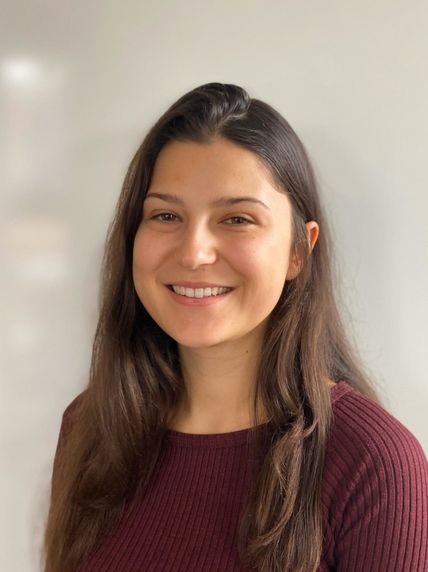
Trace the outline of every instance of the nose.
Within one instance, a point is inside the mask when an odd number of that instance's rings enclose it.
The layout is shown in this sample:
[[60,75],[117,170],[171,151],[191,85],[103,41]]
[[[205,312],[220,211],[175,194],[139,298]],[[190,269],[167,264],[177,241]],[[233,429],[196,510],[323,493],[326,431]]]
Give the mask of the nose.
[[216,240],[212,233],[201,223],[184,228],[177,247],[177,252],[178,262],[184,267],[188,269],[195,269],[202,265],[211,264],[215,261],[217,257]]

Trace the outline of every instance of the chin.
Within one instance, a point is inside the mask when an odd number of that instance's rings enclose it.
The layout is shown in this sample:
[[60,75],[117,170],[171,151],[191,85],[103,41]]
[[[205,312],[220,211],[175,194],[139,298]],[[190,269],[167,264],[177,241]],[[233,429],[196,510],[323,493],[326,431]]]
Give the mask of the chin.
[[204,337],[200,335],[191,336],[173,335],[169,334],[180,346],[195,349],[199,349],[212,347],[220,345],[228,340],[214,338],[211,336]]

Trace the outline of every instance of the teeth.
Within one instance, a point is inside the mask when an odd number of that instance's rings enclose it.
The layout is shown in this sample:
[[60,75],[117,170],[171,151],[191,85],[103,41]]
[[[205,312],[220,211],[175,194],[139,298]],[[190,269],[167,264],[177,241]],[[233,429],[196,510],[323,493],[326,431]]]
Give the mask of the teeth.
[[212,296],[216,296],[230,291],[233,288],[224,287],[202,288],[196,288],[196,289],[184,287],[182,286],[172,285],[173,290],[178,294],[184,295],[188,297],[196,298],[200,298]]

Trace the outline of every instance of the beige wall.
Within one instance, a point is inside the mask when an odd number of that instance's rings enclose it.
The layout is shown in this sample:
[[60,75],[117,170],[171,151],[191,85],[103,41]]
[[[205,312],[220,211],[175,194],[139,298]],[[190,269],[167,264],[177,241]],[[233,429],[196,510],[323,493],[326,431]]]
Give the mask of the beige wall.
[[0,36],[1,254],[1,408],[2,476],[0,569],[9,572],[36,572],[37,544],[44,516],[51,465],[62,410],[86,382],[95,319],[98,270],[106,230],[130,156],[145,131],[163,109],[186,90],[208,81],[235,82],[278,108],[301,136],[314,160],[337,245],[338,264],[362,357],[382,385],[391,411],[411,429],[428,451],[427,403],[428,243],[426,166],[428,141],[428,34],[428,3],[422,0],[284,1],[195,1],[75,2],[3,0]]

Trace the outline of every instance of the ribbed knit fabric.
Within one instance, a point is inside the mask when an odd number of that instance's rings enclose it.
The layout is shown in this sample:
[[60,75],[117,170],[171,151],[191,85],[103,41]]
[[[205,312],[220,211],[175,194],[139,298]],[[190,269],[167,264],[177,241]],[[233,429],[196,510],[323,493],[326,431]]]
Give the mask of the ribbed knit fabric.
[[[322,488],[322,503],[324,534],[323,557],[317,572],[428,572],[428,463],[422,447],[413,434],[379,405],[361,394],[345,381],[340,381],[331,391],[333,411],[333,425],[327,447]],[[118,525],[81,566],[78,572],[245,572],[239,561],[236,545],[239,509],[251,482],[252,468],[246,446],[249,429],[222,434],[198,435],[168,431],[168,438],[145,495],[134,500]],[[267,430],[267,423],[258,429]]]

